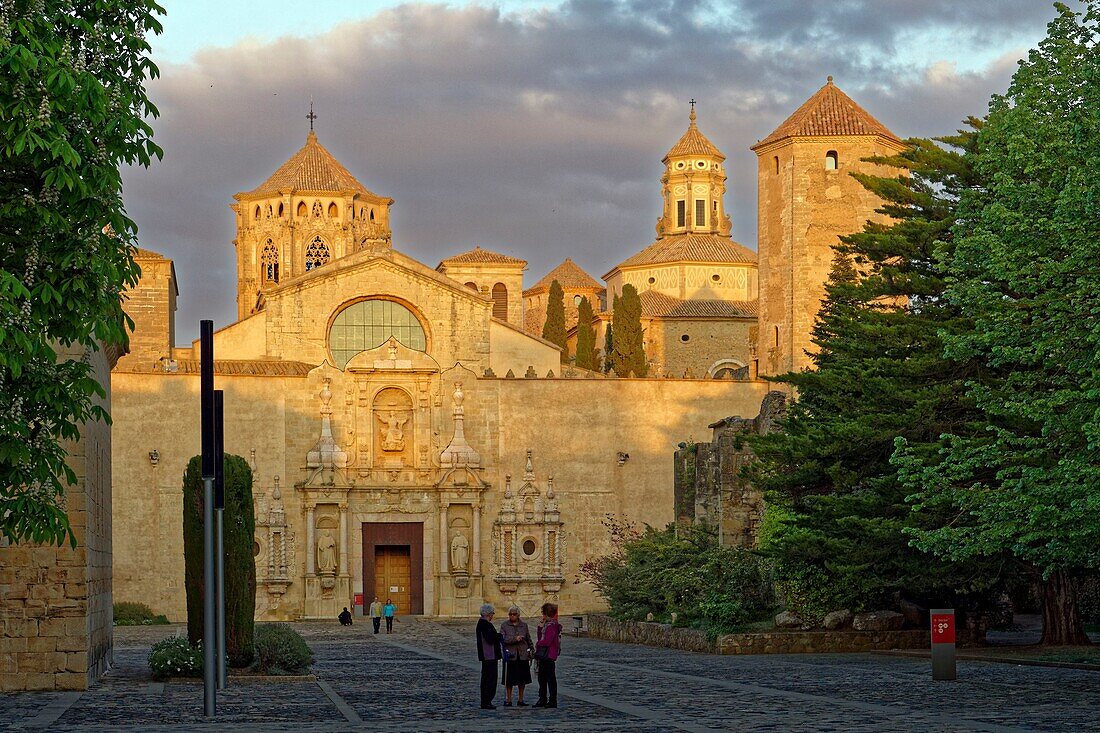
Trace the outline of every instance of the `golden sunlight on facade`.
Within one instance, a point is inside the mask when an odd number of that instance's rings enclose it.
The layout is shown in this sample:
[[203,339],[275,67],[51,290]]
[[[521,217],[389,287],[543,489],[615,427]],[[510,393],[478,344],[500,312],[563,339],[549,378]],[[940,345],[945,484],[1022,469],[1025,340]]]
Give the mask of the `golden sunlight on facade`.
[[[679,441],[707,437],[708,426],[731,415],[754,416],[770,386],[757,375],[801,367],[836,237],[859,229],[876,204],[847,173],[876,170],[860,158],[901,148],[897,138],[830,83],[759,145],[760,255],[732,240],[726,211],[724,155],[701,133],[693,110],[686,133],[664,158],[657,240],[607,272],[603,285],[569,260],[524,291],[525,260],[477,248],[428,266],[401,253],[389,223],[393,199],[371,192],[323,147],[315,135],[264,183],[235,197],[238,320],[215,333],[216,385],[225,392],[225,451],[242,456],[253,466],[256,509],[257,616],[264,619],[334,618],[341,608],[391,596],[402,613],[473,617],[483,602],[517,603],[529,613],[547,599],[577,611],[602,608],[603,602],[579,576],[581,563],[609,549],[605,515],[658,525],[674,519],[672,452]],[[187,461],[199,452],[198,347],[173,344],[177,282],[171,260],[141,249],[142,278],[126,304],[136,326],[131,349],[113,370],[114,573],[115,601],[141,601],[174,620],[184,619],[181,478]],[[563,365],[557,346],[540,339],[550,282],[557,278],[565,290],[568,324],[574,328],[581,296],[593,302],[600,346],[612,299],[628,282],[640,290],[651,378],[617,379]]]

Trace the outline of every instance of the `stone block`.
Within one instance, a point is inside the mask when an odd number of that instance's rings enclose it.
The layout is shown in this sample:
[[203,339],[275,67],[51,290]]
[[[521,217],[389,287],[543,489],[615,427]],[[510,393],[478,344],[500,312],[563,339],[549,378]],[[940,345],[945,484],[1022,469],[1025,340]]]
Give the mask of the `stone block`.
[[902,614],[892,611],[877,611],[855,615],[853,619],[852,628],[857,631],[894,631],[901,630],[905,623],[905,618]]
[[54,679],[55,689],[64,690],[83,690],[87,689],[87,672],[66,672],[54,675]]
[[55,675],[48,673],[28,673],[26,677],[24,689],[29,691],[32,690],[51,690],[56,689],[55,682]]
[[87,649],[88,644],[85,634],[77,634],[59,637],[57,639],[56,650],[62,652],[79,652]]
[[65,660],[64,669],[69,672],[78,673],[86,673],[88,669],[88,656],[87,652],[66,653]]
[[853,613],[849,609],[845,609],[827,613],[823,621],[823,627],[828,630],[837,630],[846,628],[850,626],[854,617]]
[[804,623],[800,617],[789,611],[783,611],[775,616],[774,622],[777,629],[797,629],[802,627]]
[[27,651],[40,653],[49,652],[55,652],[58,638],[54,637],[39,636],[27,639]]

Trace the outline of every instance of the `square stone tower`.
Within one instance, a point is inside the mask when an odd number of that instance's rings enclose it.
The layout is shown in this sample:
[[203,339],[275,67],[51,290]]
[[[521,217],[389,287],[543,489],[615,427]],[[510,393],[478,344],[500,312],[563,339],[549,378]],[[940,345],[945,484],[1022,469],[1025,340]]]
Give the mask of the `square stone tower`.
[[832,78],[771,134],[751,148],[758,155],[758,255],[760,284],[757,358],[762,376],[802,370],[810,366],[811,332],[825,292],[825,286],[839,237],[861,230],[867,220],[886,220],[875,211],[882,201],[850,174],[897,175],[897,170],[863,161],[864,157],[892,155],[906,149],[901,140],[833,84]]

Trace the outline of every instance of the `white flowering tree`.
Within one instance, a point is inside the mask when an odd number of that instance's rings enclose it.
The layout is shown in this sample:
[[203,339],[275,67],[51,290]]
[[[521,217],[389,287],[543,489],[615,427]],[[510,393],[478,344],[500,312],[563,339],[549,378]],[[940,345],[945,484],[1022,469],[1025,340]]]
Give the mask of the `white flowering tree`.
[[145,90],[145,82],[159,73],[148,57],[147,32],[159,33],[161,8],[151,0],[0,0],[0,537],[9,540],[76,544],[62,501],[65,487],[77,479],[65,461],[64,441],[77,439],[81,423],[109,417],[93,401],[104,389],[95,381],[88,361],[57,360],[58,347],[82,349],[86,355],[103,346],[125,344],[129,322],[122,309],[120,293],[136,282],[139,271],[132,258],[136,226],[125,216],[121,194],[120,165],[147,165],[162,152],[151,140],[152,131],[145,120],[157,116]]

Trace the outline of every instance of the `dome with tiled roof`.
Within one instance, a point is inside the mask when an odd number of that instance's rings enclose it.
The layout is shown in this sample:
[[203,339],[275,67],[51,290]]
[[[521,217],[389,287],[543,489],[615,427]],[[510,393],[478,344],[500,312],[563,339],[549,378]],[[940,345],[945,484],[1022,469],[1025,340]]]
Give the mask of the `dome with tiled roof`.
[[701,234],[691,233],[664,237],[635,255],[620,263],[612,271],[623,268],[664,263],[688,262],[699,263],[751,264],[757,263],[756,253],[726,236],[711,234]]
[[899,143],[900,139],[886,127],[836,86],[830,75],[826,84],[820,89],[769,135],[752,147],[753,150],[790,137],[841,136],[856,136],[877,135]]
[[478,245],[472,250],[441,260],[440,265],[471,264],[491,264],[525,266],[527,262],[522,259],[484,249]]
[[351,192],[382,201],[383,199],[369,190],[346,169],[325,147],[320,144],[314,131],[308,133],[306,144],[259,186],[238,196],[261,196],[289,192]]
[[689,116],[689,126],[687,130],[677,143],[668,151],[662,160],[666,165],[670,158],[680,156],[701,155],[717,157],[720,161],[726,158],[721,152],[697,127],[695,109],[693,106]]
[[643,317],[669,318],[731,318],[752,319],[757,317],[759,313],[758,301],[735,301],[715,299],[682,299],[652,290],[645,290],[639,294],[641,305],[641,313]]
[[530,288],[523,291],[524,296],[533,295],[548,291],[553,281],[557,280],[564,290],[591,290],[597,292],[603,290],[604,286],[575,263],[570,258],[566,258],[562,263],[551,271]]

